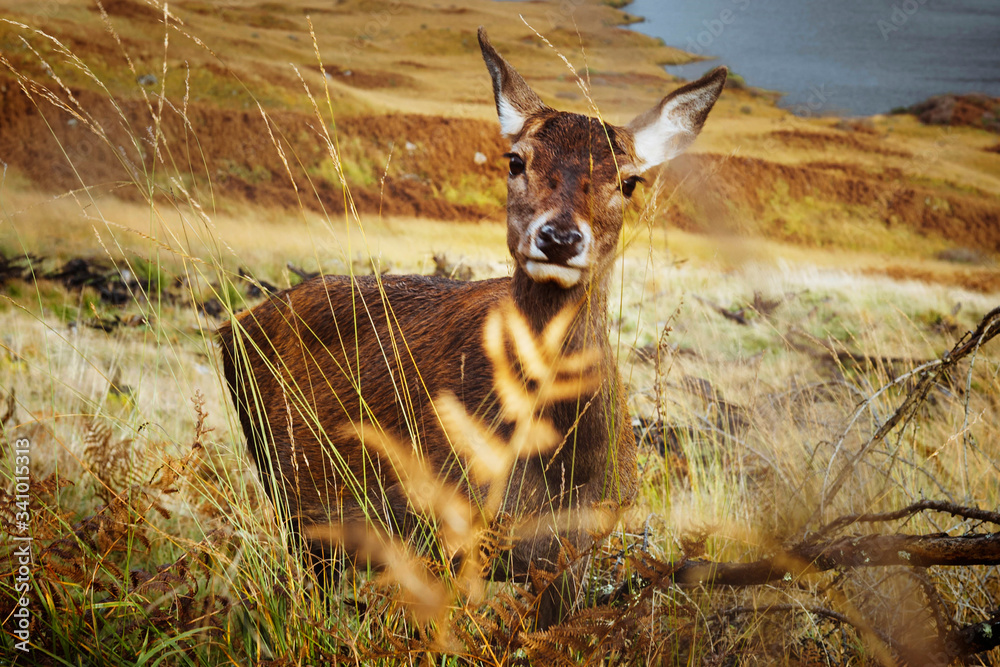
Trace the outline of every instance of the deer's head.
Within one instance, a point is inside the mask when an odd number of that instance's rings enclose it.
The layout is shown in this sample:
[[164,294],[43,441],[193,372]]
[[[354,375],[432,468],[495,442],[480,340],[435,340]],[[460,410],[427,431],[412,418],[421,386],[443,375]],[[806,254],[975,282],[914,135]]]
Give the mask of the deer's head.
[[699,80],[679,88],[625,126],[618,127],[584,115],[562,112],[545,105],[519,74],[492,46],[483,28],[479,29],[479,42],[491,77],[502,134],[510,141],[508,188],[508,247],[519,268],[537,283],[551,282],[567,289],[607,270],[613,260],[625,209],[644,172],[682,153],[694,141],[723,87],[728,72],[721,66]]

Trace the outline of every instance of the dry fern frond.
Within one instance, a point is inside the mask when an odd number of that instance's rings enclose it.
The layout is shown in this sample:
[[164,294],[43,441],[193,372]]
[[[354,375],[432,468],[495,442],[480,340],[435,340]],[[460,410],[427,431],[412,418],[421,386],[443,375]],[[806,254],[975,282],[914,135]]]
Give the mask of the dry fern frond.
[[[566,355],[563,348],[574,314],[573,308],[564,309],[546,328],[540,337],[535,337],[525,317],[510,303],[490,313],[484,328],[484,347],[494,369],[494,382],[506,418],[519,426],[537,421],[538,411],[548,405],[563,400],[574,399],[597,390],[602,380],[598,368],[600,360],[600,352],[592,347]],[[545,451],[545,440],[535,446],[535,451]],[[511,443],[517,443],[516,434]]]
[[178,459],[170,456],[165,457],[163,462],[149,477],[148,486],[150,490],[155,490],[165,493],[176,493],[178,480],[186,480],[192,482],[196,482],[199,476],[200,466],[204,461],[206,452],[205,437],[215,429],[206,426],[208,414],[204,407],[205,400],[201,392],[197,391],[191,399],[195,414],[194,432],[190,445],[186,454]]
[[435,523],[445,555],[449,560],[457,554],[469,552],[480,526],[478,513],[464,492],[456,485],[440,477],[423,458],[416,455],[410,448],[389,435],[364,423],[360,428],[348,426],[348,432],[356,435],[366,449],[374,451],[385,462],[403,488],[409,501],[419,515],[430,519]]
[[53,542],[40,552],[40,559],[57,557],[70,563],[80,559],[90,564],[90,559],[97,559],[100,566],[115,567],[111,558],[113,554],[131,554],[137,544],[148,550],[151,544],[144,531],[145,514],[153,509],[166,519],[171,515],[156,499],[151,499],[139,489],[133,487],[129,493],[117,496],[106,506],[101,508],[96,514],[86,517],[73,526],[71,534]]
[[494,370],[494,386],[501,405],[503,418],[515,424],[509,440],[501,439],[492,428],[468,413],[456,396],[446,392],[434,399],[434,408],[453,446],[463,459],[473,479],[489,489],[482,511],[491,523],[504,506],[507,480],[517,460],[557,450],[565,440],[544,414],[546,408],[559,401],[579,398],[598,389],[602,381],[598,366],[601,358],[597,350],[589,348],[579,352],[566,353],[563,347],[574,318],[574,309],[567,308],[547,326],[540,336],[534,335],[526,318],[510,302],[490,312],[484,327],[484,347]]
[[0,431],[5,431],[8,423],[13,419],[16,411],[16,397],[15,390],[12,388],[7,394],[4,410],[2,414],[0,414]]
[[442,618],[450,599],[443,584],[426,562],[415,553],[408,545],[398,538],[372,526],[340,525],[330,524],[310,527],[305,531],[307,537],[335,544],[350,544],[350,550],[363,560],[369,560],[381,566],[380,582],[398,585],[401,593],[397,596],[420,623]]
[[98,483],[97,495],[107,501],[124,490],[142,484],[145,480],[147,471],[144,459],[135,448],[134,440],[130,438],[114,439],[113,427],[95,419],[88,424],[84,434],[84,459]]
[[[72,512],[60,511],[57,499],[60,489],[71,486],[72,482],[52,472],[44,479],[38,479],[29,471],[27,478],[28,494],[18,494],[16,485],[10,489],[0,488],[0,533],[15,536],[24,534],[25,523],[18,520],[17,513],[30,509],[31,517],[30,528],[33,539],[47,539],[61,533],[67,518],[72,516]],[[13,548],[14,542],[9,540],[8,544]]]
[[532,608],[537,598],[535,594],[522,587],[514,587],[514,593],[503,592],[487,601],[487,607],[496,614],[500,626],[507,628],[509,632],[520,632],[528,627],[528,620],[531,614]]

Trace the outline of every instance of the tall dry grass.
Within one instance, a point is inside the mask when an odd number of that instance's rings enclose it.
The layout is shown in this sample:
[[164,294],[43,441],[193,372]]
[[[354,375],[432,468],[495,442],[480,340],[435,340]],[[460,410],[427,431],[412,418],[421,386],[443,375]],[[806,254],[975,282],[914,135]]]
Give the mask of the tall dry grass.
[[[53,196],[2,189],[5,257],[23,258],[24,273],[5,282],[0,300],[0,386],[11,398],[2,415],[5,487],[0,513],[6,538],[23,534],[10,508],[16,506],[14,442],[31,442],[31,653],[18,652],[7,623],[0,642],[18,664],[315,664],[481,663],[774,664],[818,654],[823,664],[889,664],[905,651],[918,652],[943,630],[989,618],[999,591],[995,570],[983,568],[856,568],[797,576],[765,587],[719,588],[669,586],[670,563],[699,558],[743,562],[771,555],[838,516],[896,508],[926,497],[985,507],[997,507],[998,357],[994,344],[977,351],[937,384],[909,419],[876,443],[871,438],[906,398],[920,366],[937,358],[995,304],[995,299],[954,289],[785,265],[776,257],[685,264],[657,226],[671,195],[657,181],[628,228],[618,270],[615,341],[639,422],[642,489],[633,509],[613,522],[597,511],[588,527],[598,540],[588,553],[563,552],[560,567],[587,566],[581,610],[550,631],[533,632],[530,621],[539,590],[555,583],[554,573],[537,572],[532,590],[487,581],[481,572],[526,526],[503,524],[494,496],[473,509],[445,494],[433,474],[406,458],[407,446],[378,436],[384,456],[411,471],[413,502],[427,507],[427,534],[443,554],[471,553],[463,569],[388,536],[366,535],[369,560],[378,568],[350,570],[328,590],[315,578],[258,484],[221,384],[207,303],[216,301],[223,316],[255,303],[240,267],[284,287],[296,279],[283,268],[289,259],[312,270],[353,272],[359,264],[421,266],[412,249],[441,232],[434,223],[363,219],[348,206],[342,218],[293,210],[292,221],[220,206],[211,199],[211,181],[190,181],[190,156],[158,131],[164,114],[185,114],[182,102],[136,86],[149,112],[141,127],[125,116],[99,120],[75,102],[64,73],[89,79],[114,107],[117,101],[90,65],[52,37],[20,26],[29,45],[46,44],[48,77],[10,71],[45,116],[79,123],[107,153],[119,156],[131,180],[107,188],[131,192],[131,204],[91,187]],[[104,303],[95,288],[69,289],[39,277],[60,266],[33,256],[77,253],[92,249],[132,292],[122,309]],[[469,448],[475,474],[502,479],[516,453],[444,397],[437,397],[447,429]],[[303,87],[332,168],[347,184],[329,94]],[[466,243],[479,275],[504,273],[502,231],[483,226]],[[922,513],[897,526],[906,532],[962,534],[979,528],[975,521]],[[4,540],[0,571],[0,604],[5,620],[16,606],[14,541]],[[290,182],[311,182],[268,121]],[[529,411],[521,416],[523,443],[536,443],[545,426]],[[54,240],[36,226],[56,214],[74,222]],[[106,123],[125,124],[132,145],[114,145]],[[87,326],[131,314],[141,319],[107,331]],[[157,279],[127,283],[124,272]],[[865,448],[846,476],[844,464]],[[498,251],[477,250],[483,238]],[[522,338],[525,349],[545,343]],[[859,534],[880,528],[851,526]]]

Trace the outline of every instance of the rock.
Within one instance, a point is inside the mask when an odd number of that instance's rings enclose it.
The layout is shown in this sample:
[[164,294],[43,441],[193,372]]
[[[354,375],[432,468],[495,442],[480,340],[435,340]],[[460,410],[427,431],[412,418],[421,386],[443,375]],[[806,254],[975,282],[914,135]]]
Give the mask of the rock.
[[145,86],[153,86],[158,83],[158,79],[155,75],[151,74],[145,74],[137,77],[137,81],[140,85]]

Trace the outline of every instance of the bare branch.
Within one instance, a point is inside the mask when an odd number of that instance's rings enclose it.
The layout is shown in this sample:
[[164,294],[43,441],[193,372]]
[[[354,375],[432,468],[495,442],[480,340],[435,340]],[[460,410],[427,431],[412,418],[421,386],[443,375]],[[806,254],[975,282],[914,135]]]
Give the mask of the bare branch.
[[670,579],[677,585],[701,585],[756,586],[784,579],[790,580],[798,575],[828,570],[838,567],[866,567],[895,565],[924,567],[935,566],[1000,565],[1000,532],[984,535],[950,536],[946,534],[926,535],[872,535],[856,537],[846,537],[822,544],[804,544],[769,558],[749,563],[724,563],[699,560],[686,560],[675,569]]
[[944,354],[938,362],[933,362],[920,369],[918,381],[893,414],[881,425],[873,436],[844,464],[833,483],[827,488],[817,508],[807,523],[811,523],[819,517],[825,506],[829,504],[853,471],[858,462],[868,453],[875,444],[880,442],[898,425],[909,421],[940,377],[949,372],[959,361],[973,352],[1000,333],[1000,306],[989,312],[981,321],[975,331],[966,333],[950,351]]
[[1000,610],[996,610],[990,619],[985,621],[958,628],[951,632],[945,640],[945,644],[950,658],[963,657],[990,650],[1000,646]]
[[978,521],[1000,525],[1000,513],[974,508],[965,507],[951,502],[925,499],[898,510],[881,513],[863,513],[843,516],[822,527],[810,538],[811,542],[855,523],[872,523],[893,521],[911,516],[922,511],[937,511]]
[[304,280],[308,280],[315,277],[319,275],[319,272],[310,272],[303,269],[295,266],[290,262],[286,263],[286,268],[290,271]]

